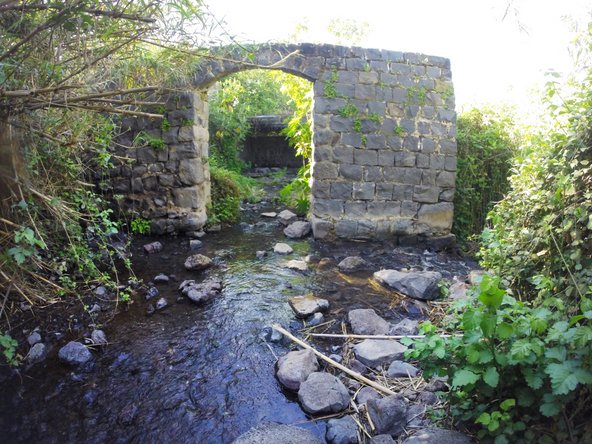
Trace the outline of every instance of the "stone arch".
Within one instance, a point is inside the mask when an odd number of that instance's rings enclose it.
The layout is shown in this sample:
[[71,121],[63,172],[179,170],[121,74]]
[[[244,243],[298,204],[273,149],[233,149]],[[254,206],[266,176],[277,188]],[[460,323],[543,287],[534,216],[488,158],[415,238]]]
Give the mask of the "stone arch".
[[[202,60],[196,67],[192,81],[193,91],[167,100],[167,118],[172,128],[161,134],[167,149],[155,154],[137,152],[138,163],[164,162],[165,179],[158,178],[156,193],[166,194],[167,201],[160,211],[152,204],[144,205],[158,232],[189,231],[200,228],[205,222],[205,210],[209,195],[207,88],[223,77],[246,69],[277,69],[305,78],[314,83],[311,221],[315,238],[403,238],[407,241],[421,237],[446,235],[451,231],[456,164],[456,117],[449,59],[414,53],[329,45],[302,44],[296,45],[273,44],[255,46],[247,51],[222,48],[218,56]],[[148,180],[149,189],[155,180]]]

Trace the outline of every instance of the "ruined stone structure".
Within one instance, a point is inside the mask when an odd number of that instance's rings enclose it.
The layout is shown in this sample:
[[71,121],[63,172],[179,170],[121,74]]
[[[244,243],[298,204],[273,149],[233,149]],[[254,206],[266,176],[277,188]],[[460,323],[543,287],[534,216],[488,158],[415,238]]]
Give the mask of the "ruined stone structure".
[[163,142],[160,149],[142,148],[133,153],[134,165],[121,165],[115,173],[114,190],[135,201],[143,216],[154,219],[154,232],[192,231],[203,225],[209,193],[207,89],[223,76],[246,69],[259,68],[277,69],[303,77],[314,83],[313,140],[312,224],[315,238],[379,238],[436,236],[449,233],[452,222],[456,164],[456,117],[449,59],[413,53],[324,45],[301,44],[262,46],[249,58],[238,55],[223,59],[208,59],[197,66],[194,82],[195,91],[168,99],[165,125],[137,119],[125,122],[133,135],[143,130],[148,136]]

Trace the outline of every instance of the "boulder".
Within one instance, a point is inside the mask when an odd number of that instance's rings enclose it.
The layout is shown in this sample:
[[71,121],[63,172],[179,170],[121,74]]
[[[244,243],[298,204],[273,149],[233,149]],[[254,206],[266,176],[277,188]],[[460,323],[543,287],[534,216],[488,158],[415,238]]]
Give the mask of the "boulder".
[[346,416],[338,419],[330,419],[327,423],[326,439],[329,444],[358,444],[358,426],[351,416]]
[[198,303],[203,303],[208,301],[219,295],[223,287],[221,278],[211,277],[198,284],[193,280],[187,280],[182,282],[179,288],[181,292],[193,302]]
[[406,378],[411,377],[416,377],[419,371],[416,367],[408,363],[398,360],[394,360],[390,365],[387,371],[387,376],[391,378],[395,378],[404,377]]
[[278,369],[276,375],[281,384],[287,388],[295,391],[299,390],[300,386],[308,377],[312,373],[320,369],[314,353],[310,350],[299,350],[290,352],[280,358],[277,365]]
[[289,254],[293,252],[293,249],[288,244],[282,243],[277,243],[274,247],[274,252],[280,254]]
[[287,225],[295,219],[296,219],[297,215],[294,213],[288,210],[283,210],[277,215],[277,219],[284,225]]
[[64,362],[70,365],[80,365],[86,363],[92,359],[92,355],[90,351],[81,342],[71,341],[60,349],[58,353],[59,359]]
[[297,221],[292,223],[284,229],[284,233],[288,238],[295,239],[299,239],[304,237],[310,233],[311,229],[311,225],[309,222],[301,221]]
[[367,410],[374,425],[377,434],[387,434],[397,438],[403,431],[407,421],[406,415],[408,407],[403,397],[396,395],[392,395],[378,400],[370,399],[367,403]]
[[459,432],[437,428],[425,428],[417,431],[414,435],[409,437],[403,441],[403,444],[471,444],[473,441],[467,436]]
[[329,301],[309,295],[307,296],[297,296],[292,298],[288,301],[297,318],[305,318],[314,314],[315,313],[328,310],[329,306]]
[[147,244],[146,243],[143,247],[146,253],[150,254],[157,253],[161,251],[163,247],[161,243],[157,241]]
[[353,346],[354,353],[357,359],[368,367],[376,368],[381,365],[392,362],[393,360],[402,359],[407,347],[394,340],[367,339]]
[[417,320],[412,320],[406,318],[395,324],[390,327],[389,334],[392,335],[403,335],[401,336],[410,335],[416,335],[418,331],[418,327],[419,323]]
[[302,260],[289,260],[285,265],[286,268],[303,272],[308,271],[308,266],[306,262]]
[[212,265],[212,260],[208,257],[204,255],[200,254],[196,254],[188,257],[185,262],[184,265],[187,270],[197,270],[195,271],[202,270],[208,268]]
[[310,414],[336,413],[346,409],[349,405],[350,399],[348,391],[341,381],[334,376],[328,373],[318,372],[312,372],[309,376],[300,386],[298,393],[298,397],[303,409]]
[[438,284],[442,277],[439,272],[427,271],[408,271],[386,270],[382,270],[374,273],[374,278],[382,284],[387,286],[411,298],[422,300],[433,300],[439,297],[440,291]]
[[348,312],[348,321],[354,334],[367,335],[384,335],[388,334],[391,325],[385,320],[376,314],[375,309],[355,309]]
[[358,256],[350,256],[342,260],[338,265],[338,269],[342,272],[347,273],[351,273],[362,270],[362,269],[366,268],[368,264],[365,260]]
[[323,444],[323,442],[309,431],[301,428],[289,425],[270,423],[262,423],[237,438],[232,444],[275,444],[279,443],[286,444]]

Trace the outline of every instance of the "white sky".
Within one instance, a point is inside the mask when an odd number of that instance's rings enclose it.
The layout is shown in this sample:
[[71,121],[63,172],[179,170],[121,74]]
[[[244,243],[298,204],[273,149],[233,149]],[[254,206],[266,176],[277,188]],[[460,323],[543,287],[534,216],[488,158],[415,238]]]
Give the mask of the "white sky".
[[[333,0],[206,0],[214,14],[225,21],[227,30],[241,40],[260,42],[287,40],[299,23],[307,23],[310,32],[300,37],[301,41],[335,43],[335,39],[326,29],[331,19],[352,19],[369,24],[369,32],[358,46],[423,53],[451,58],[458,110],[468,104],[495,103],[514,103],[524,107],[528,102],[528,91],[543,84],[545,72],[550,69],[567,72],[571,64],[567,48],[574,34],[567,16],[586,25],[592,11],[592,0]],[[509,2],[511,6],[508,15],[503,19]]]

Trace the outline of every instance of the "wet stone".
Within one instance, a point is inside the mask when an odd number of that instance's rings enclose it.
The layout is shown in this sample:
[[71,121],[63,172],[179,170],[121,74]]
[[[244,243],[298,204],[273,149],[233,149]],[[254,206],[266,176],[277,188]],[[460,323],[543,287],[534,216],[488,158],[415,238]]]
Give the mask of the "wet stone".
[[351,273],[359,271],[365,269],[368,265],[366,261],[362,258],[358,256],[350,256],[342,260],[338,265],[338,269],[342,272],[347,273]]
[[390,365],[387,371],[387,376],[391,378],[395,378],[406,377],[404,378],[412,377],[416,377],[419,371],[416,367],[408,363],[398,360],[394,360]]
[[394,340],[386,340],[366,339],[353,347],[354,352],[357,360],[370,367],[375,368],[383,364],[385,364],[397,359],[402,359],[405,351],[408,348]]
[[280,443],[285,444],[322,444],[321,440],[315,436],[310,431],[297,427],[289,425],[270,423],[262,423],[237,438],[232,444],[276,444]]
[[206,269],[212,266],[212,260],[208,257],[204,255],[200,254],[196,254],[188,257],[185,261],[184,265],[187,270],[197,271]]
[[159,290],[155,287],[149,287],[146,292],[145,295],[145,299],[148,300],[149,300],[155,297],[159,296]]
[[283,210],[277,215],[277,219],[284,225],[287,225],[295,219],[296,219],[297,215],[294,213],[288,210]]
[[262,250],[260,250],[256,252],[256,258],[260,260],[267,256],[267,252]]
[[305,318],[314,314],[315,313],[328,310],[329,306],[329,302],[327,300],[319,298],[310,295],[308,296],[297,296],[292,298],[288,301],[297,318]]
[[356,309],[350,311],[348,314],[348,321],[354,334],[365,335],[386,335],[390,329],[390,324],[382,318],[376,314],[375,309]]
[[260,216],[267,218],[276,218],[278,214],[275,212],[265,212],[260,214],[262,215]]
[[279,332],[271,327],[267,326],[262,329],[260,336],[262,340],[270,342],[277,343],[281,342],[283,338],[283,335]]
[[304,237],[311,232],[311,223],[302,221],[297,221],[292,223],[284,229],[284,233],[288,238],[295,239],[299,239]]
[[374,273],[374,278],[381,283],[411,298],[422,300],[433,300],[439,297],[440,293],[438,282],[442,279],[442,275],[438,272],[427,271],[417,272],[406,272],[394,270],[382,270]]
[[298,392],[298,397],[303,409],[310,414],[335,413],[342,411],[348,407],[350,400],[349,393],[347,389],[340,380],[331,374],[319,372],[314,372],[302,383]]
[[164,284],[169,282],[170,280],[169,276],[168,276],[165,274],[161,273],[159,274],[153,278],[153,282],[157,284]]
[[299,390],[302,383],[307,379],[309,375],[318,370],[319,366],[316,358],[314,354],[311,350],[300,350],[290,352],[279,358],[277,366],[278,366],[277,377],[281,384],[287,388],[295,391]]
[[184,281],[179,288],[183,294],[195,303],[203,303],[208,301],[219,295],[223,287],[222,280],[216,277],[211,277],[198,284],[192,280]]
[[70,365],[79,365],[84,364],[92,359],[92,355],[90,351],[81,342],[71,341],[60,349],[58,353],[59,359],[63,362]]
[[277,243],[274,247],[274,252],[278,254],[289,254],[293,252],[293,249],[288,244],[282,243]]
[[326,441],[331,444],[358,444],[358,426],[351,416],[347,416],[337,419],[332,419],[327,422]]
[[301,260],[290,260],[285,264],[286,268],[303,272],[308,271],[308,266],[306,262]]
[[161,251],[163,247],[161,243],[157,241],[150,243],[143,246],[144,249],[146,253],[151,254],[157,253]]

